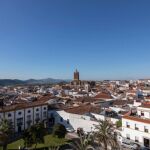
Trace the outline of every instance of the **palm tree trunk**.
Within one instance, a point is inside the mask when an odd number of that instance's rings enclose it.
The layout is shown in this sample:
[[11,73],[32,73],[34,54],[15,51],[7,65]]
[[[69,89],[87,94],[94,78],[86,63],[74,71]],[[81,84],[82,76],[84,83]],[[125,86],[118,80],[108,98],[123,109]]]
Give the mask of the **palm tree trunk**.
[[4,144],[3,146],[3,150],[7,150],[7,144]]
[[36,150],[37,145],[37,141],[35,145],[35,150]]
[[107,143],[108,142],[104,141],[104,149],[107,150]]

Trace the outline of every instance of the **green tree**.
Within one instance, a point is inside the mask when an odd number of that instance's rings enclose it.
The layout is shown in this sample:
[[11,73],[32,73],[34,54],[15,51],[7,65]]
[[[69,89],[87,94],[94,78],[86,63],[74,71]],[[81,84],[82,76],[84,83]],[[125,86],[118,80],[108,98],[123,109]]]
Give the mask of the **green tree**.
[[54,125],[52,134],[54,135],[52,136],[57,136],[59,138],[64,138],[67,132],[67,131],[64,125],[60,124],[55,124],[57,125]]
[[31,129],[28,129],[24,131],[23,136],[24,143],[25,147],[29,147],[33,144],[32,133]]
[[2,142],[3,146],[3,150],[6,150],[7,148],[8,141],[10,136],[12,132],[12,127],[10,122],[6,119],[2,119],[0,123],[0,141]]
[[45,136],[44,129],[44,124],[43,123],[39,123],[35,125],[36,126],[31,127],[31,132],[33,132],[32,136],[33,140],[33,141],[35,144],[35,150],[38,143],[44,143],[44,134]]
[[38,143],[44,143],[44,137],[45,133],[44,131],[44,127],[43,123],[39,123],[35,125],[30,127],[29,129],[25,130],[24,135],[23,133],[24,144],[26,147],[28,146],[32,146],[30,145],[35,144],[35,150],[36,148]]
[[119,149],[119,144],[117,142],[116,136],[113,132],[113,128],[112,124],[108,123],[110,122],[106,120],[102,121],[104,120],[99,120],[99,124],[95,126],[95,131],[96,129],[95,136],[96,140],[98,141],[99,145],[103,145],[105,150],[108,150],[108,145],[110,146],[115,150],[115,149]]
[[116,122],[116,126],[117,128],[122,127],[122,121],[120,120]]
[[71,146],[76,150],[94,150],[93,143],[94,145],[94,141],[92,135],[88,134],[88,135],[83,134],[81,135],[80,133],[79,138],[79,140],[72,143]]

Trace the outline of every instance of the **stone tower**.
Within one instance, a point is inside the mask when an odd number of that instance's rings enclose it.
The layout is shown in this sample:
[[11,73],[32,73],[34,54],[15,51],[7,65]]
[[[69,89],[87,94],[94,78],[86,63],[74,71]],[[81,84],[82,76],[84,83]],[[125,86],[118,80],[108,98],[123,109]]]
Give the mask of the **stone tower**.
[[74,81],[79,81],[79,73],[77,69],[76,70],[74,73]]

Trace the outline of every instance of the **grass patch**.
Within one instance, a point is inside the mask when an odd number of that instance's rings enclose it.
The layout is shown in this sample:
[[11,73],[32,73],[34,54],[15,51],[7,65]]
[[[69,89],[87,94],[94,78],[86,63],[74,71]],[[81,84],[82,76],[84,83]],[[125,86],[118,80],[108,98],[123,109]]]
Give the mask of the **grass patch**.
[[0,150],[3,150],[2,146],[0,146]]
[[23,147],[24,145],[24,141],[25,140],[21,139],[14,142],[12,142],[12,143],[7,145],[7,149],[19,149],[19,146]]
[[[36,148],[38,149],[39,148],[44,148],[52,146],[56,146],[55,147],[64,145],[68,143],[68,140],[67,139],[54,137],[51,135],[47,135],[45,136],[44,137],[44,143],[38,143]],[[22,139],[19,140],[14,142],[10,144],[8,144],[7,149],[11,150],[12,149],[17,149],[20,147],[18,146],[24,147],[24,140]],[[33,144],[31,148],[34,148],[35,146],[35,144]]]

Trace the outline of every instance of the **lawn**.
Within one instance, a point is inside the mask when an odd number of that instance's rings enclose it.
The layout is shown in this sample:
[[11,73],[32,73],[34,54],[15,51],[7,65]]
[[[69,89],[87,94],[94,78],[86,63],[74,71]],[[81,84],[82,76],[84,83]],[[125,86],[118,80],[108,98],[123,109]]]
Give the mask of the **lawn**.
[[[68,143],[68,140],[63,138],[62,139],[55,137],[54,137],[51,135],[46,135],[44,138],[44,143],[39,144],[38,143],[36,148],[38,149],[39,148],[44,148],[52,146],[57,146],[55,147],[59,146],[64,145]],[[18,146],[24,147],[24,140],[22,139],[19,140],[14,142],[10,144],[8,144],[7,149],[11,149],[9,150],[13,149],[17,149],[20,147]],[[33,144],[31,148],[33,148],[36,146],[34,145]]]

